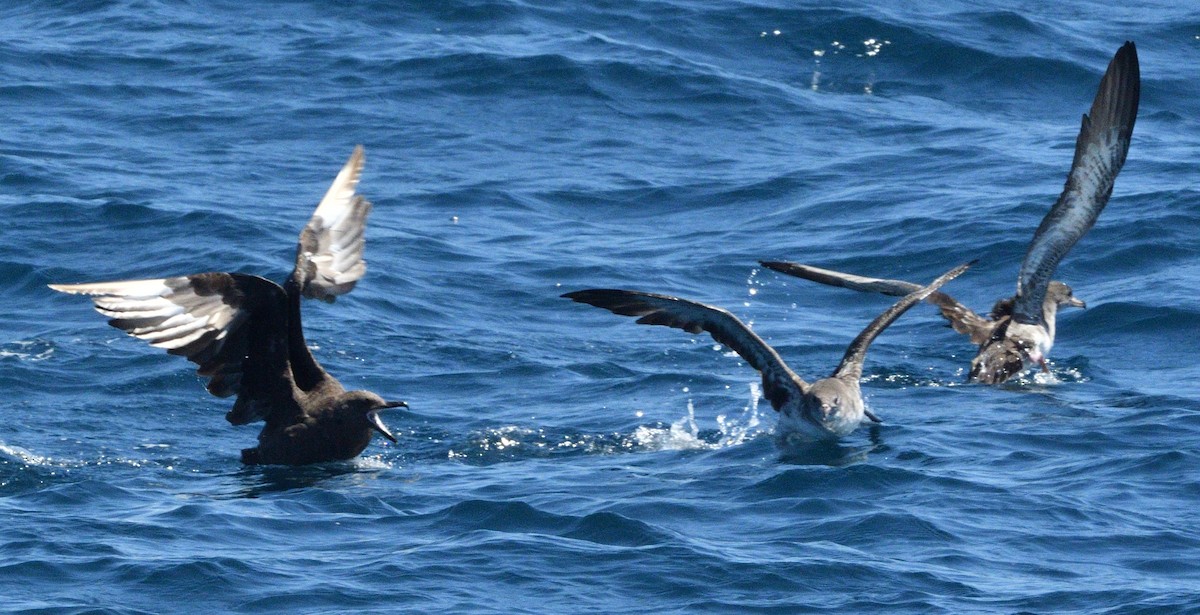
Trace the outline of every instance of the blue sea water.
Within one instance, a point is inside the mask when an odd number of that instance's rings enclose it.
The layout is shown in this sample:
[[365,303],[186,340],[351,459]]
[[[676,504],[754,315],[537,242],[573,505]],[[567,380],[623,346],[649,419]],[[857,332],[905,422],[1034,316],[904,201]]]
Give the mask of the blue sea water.
[[[190,0],[82,0],[14,3],[0,7],[0,289],[0,610],[33,613],[808,613],[1200,613],[1200,187],[1200,9],[1188,2],[788,2],[744,0],[557,3],[534,0],[262,3]],[[1109,58],[1125,40],[1137,41],[1143,80],[1140,118],[1110,205],[1057,271],[1091,307],[1061,315],[1051,374],[992,388],[963,384],[973,347],[920,305],[875,341],[867,360],[863,393],[884,423],[827,446],[781,447],[754,371],[711,339],[648,326],[558,298],[565,291],[602,285],[675,294],[731,308],[810,380],[834,368],[849,340],[890,301],[782,277],[756,265],[769,257],[922,282],[970,258],[981,262],[946,289],[979,311],[1012,292],[1025,245],[1062,186],[1079,124]],[[107,327],[85,299],[52,293],[45,284],[234,270],[281,279],[290,269],[297,232],[356,143],[368,150],[361,191],[372,200],[365,279],[335,305],[305,305],[305,326],[316,357],[345,384],[411,403],[386,417],[400,444],[377,442],[355,461],[299,468],[240,466],[237,451],[253,444],[258,428],[226,425],[227,401],[208,396],[190,364]]]

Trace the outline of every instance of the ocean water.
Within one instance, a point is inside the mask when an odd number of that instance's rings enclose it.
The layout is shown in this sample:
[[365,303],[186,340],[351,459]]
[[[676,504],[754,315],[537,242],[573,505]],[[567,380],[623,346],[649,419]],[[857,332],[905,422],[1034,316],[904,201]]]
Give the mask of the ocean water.
[[[885,2],[448,0],[434,3],[82,0],[16,3],[0,8],[0,289],[0,611],[38,613],[1200,613],[1200,183],[1200,10],[1191,2]],[[710,339],[634,322],[559,298],[560,293],[599,285],[669,293],[724,306],[751,324],[806,379],[826,375],[854,335],[891,301],[786,278],[756,266],[759,259],[784,259],[920,282],[971,258],[980,263],[946,289],[979,311],[1011,293],[1027,241],[1062,187],[1079,124],[1109,58],[1125,40],[1137,41],[1143,80],[1140,118],[1110,205],[1057,271],[1090,306],[1062,314],[1050,373],[993,388],[963,384],[972,349],[926,305],[913,309],[875,342],[867,358],[863,394],[884,423],[825,446],[783,446],[753,370]],[[230,427],[189,364],[107,327],[85,299],[52,293],[45,284],[236,270],[282,279],[290,269],[297,232],[356,143],[368,151],[361,191],[372,200],[365,279],[338,303],[305,305],[305,326],[316,357],[345,384],[411,403],[386,417],[400,444],[377,441],[357,461],[300,468],[240,466],[238,450],[253,445],[258,426]]]

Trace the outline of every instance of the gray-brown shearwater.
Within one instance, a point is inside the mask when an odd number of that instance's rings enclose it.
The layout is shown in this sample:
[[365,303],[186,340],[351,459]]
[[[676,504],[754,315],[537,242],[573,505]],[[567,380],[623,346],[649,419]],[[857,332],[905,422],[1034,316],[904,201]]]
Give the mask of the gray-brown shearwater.
[[[1125,161],[1138,109],[1140,92],[1140,70],[1135,44],[1127,41],[1111,60],[1088,115],[1084,114],[1071,168],[1062,194],[1038,227],[1019,270],[1016,295],[996,302],[989,319],[983,318],[941,291],[929,295],[928,301],[936,305],[955,331],[968,335],[980,349],[972,361],[969,380],[989,384],[1004,382],[1034,364],[1048,371],[1045,360],[1054,342],[1056,314],[1059,307],[1086,307],[1084,302],[1074,297],[1070,286],[1051,279],[1058,264],[1074,244],[1092,227],[1111,196],[1115,180]],[[764,267],[821,283],[889,295],[904,295],[919,287],[909,282],[860,276],[788,262],[763,261]]]
[[665,325],[695,334],[706,330],[716,341],[735,351],[762,375],[764,395],[779,414],[780,435],[795,433],[811,439],[833,439],[850,433],[866,418],[875,422],[882,421],[864,407],[859,385],[867,349],[872,341],[903,313],[967,269],[971,262],[948,271],[927,286],[917,288],[874,319],[850,344],[841,361],[830,377],[807,383],[790,369],[776,351],[731,313],[718,307],[669,296],[628,290],[592,289],[565,293],[563,297],[606,309],[620,315],[638,317],[637,324]]
[[404,401],[386,401],[369,390],[348,391],[317,363],[306,345],[301,324],[301,296],[330,302],[351,290],[364,273],[364,227],[371,203],[355,192],[364,162],[363,147],[357,146],[300,234],[294,270],[282,286],[261,277],[237,273],[213,272],[171,278],[75,284],[51,284],[52,289],[66,293],[90,295],[97,311],[110,318],[109,325],[198,364],[198,375],[210,378],[207,390],[217,397],[238,396],[226,418],[233,426],[264,420],[257,447],[241,450],[243,464],[305,464],[354,458],[367,447],[375,430],[393,442],[397,441],[378,416],[379,410],[408,406]]

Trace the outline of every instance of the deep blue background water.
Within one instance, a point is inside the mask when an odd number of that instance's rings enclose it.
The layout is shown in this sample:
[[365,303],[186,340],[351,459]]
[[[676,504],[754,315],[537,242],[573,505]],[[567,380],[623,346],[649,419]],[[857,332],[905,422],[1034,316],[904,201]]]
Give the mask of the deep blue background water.
[[[0,608],[27,612],[587,612],[1200,613],[1200,365],[1200,201],[1195,164],[1200,141],[1200,8],[1177,2],[929,2],[814,3],[702,1],[556,3],[517,1],[235,3],[79,0],[0,8],[0,333]],[[979,311],[1011,293],[1027,241],[1062,186],[1079,123],[1111,54],[1127,39],[1138,42],[1143,78],[1141,111],[1128,161],[1107,211],[1058,271],[1092,307],[1062,315],[1051,377],[991,388],[961,384],[973,348],[920,305],[879,338],[868,356],[864,394],[885,423],[828,447],[780,448],[754,372],[711,340],[645,326],[557,298],[564,291],[606,285],[672,293],[725,306],[750,322],[808,379],[832,370],[847,343],[889,300],[790,280],[756,267],[758,258],[786,259],[922,281],[963,260],[982,260],[948,290]],[[222,418],[229,402],[208,397],[190,365],[107,327],[84,299],[52,293],[44,284],[235,270],[282,278],[290,267],[297,233],[356,142],[368,148],[362,190],[373,202],[365,280],[334,305],[306,305],[306,331],[320,361],[347,385],[411,402],[386,418],[402,441],[374,444],[358,461],[305,468],[243,468],[237,458],[258,427],[230,428]]]

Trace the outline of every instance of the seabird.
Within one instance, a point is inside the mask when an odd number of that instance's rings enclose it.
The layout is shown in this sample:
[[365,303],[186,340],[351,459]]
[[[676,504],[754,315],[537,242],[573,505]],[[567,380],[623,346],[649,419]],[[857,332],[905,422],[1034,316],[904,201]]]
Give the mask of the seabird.
[[[1111,60],[1089,113],[1083,116],[1071,169],[1061,196],[1039,225],[1019,270],[1016,295],[996,302],[989,318],[981,317],[943,292],[935,292],[926,299],[937,306],[955,331],[968,335],[980,349],[971,364],[969,380],[989,384],[1001,383],[1035,365],[1047,372],[1046,358],[1054,342],[1057,310],[1061,307],[1087,307],[1065,283],[1050,280],[1059,262],[1094,223],[1111,196],[1115,180],[1126,159],[1139,104],[1140,72],[1135,43],[1126,41]],[[762,261],[762,265],[776,271],[830,285],[896,296],[911,293],[919,286],[905,281],[864,277],[790,262]]]
[[218,397],[238,396],[226,419],[235,426],[261,420],[265,422],[256,447],[241,450],[243,464],[305,464],[354,458],[367,447],[375,430],[394,443],[396,439],[379,418],[379,410],[408,406],[403,401],[387,401],[367,390],[348,391],[317,363],[306,345],[302,329],[300,302],[301,296],[330,302],[350,291],[365,272],[364,227],[371,204],[356,191],[364,160],[363,147],[357,146],[300,234],[294,270],[282,286],[261,277],[239,273],[211,272],[171,278],[75,284],[50,284],[52,290],[91,296],[97,311],[110,318],[109,324],[174,355],[183,356],[199,365],[197,374],[210,378],[206,390]]
[[816,440],[834,439],[852,432],[865,418],[877,423],[882,421],[864,407],[859,385],[866,353],[871,342],[885,329],[911,307],[966,270],[973,263],[967,263],[948,271],[928,285],[908,294],[876,318],[851,342],[840,363],[830,377],[807,383],[790,369],[775,350],[730,312],[720,308],[671,296],[626,290],[592,289],[565,293],[562,297],[606,309],[620,315],[638,317],[637,324],[665,325],[695,334],[706,331],[718,342],[732,349],[762,374],[764,395],[779,414],[780,432],[786,434],[794,433]]

